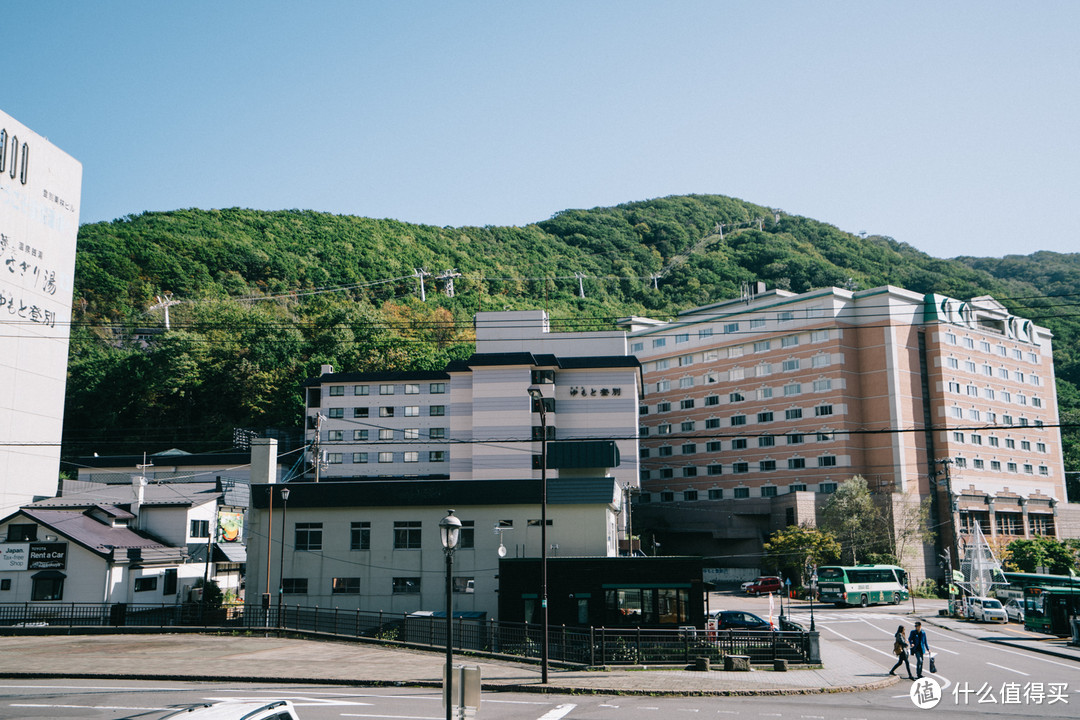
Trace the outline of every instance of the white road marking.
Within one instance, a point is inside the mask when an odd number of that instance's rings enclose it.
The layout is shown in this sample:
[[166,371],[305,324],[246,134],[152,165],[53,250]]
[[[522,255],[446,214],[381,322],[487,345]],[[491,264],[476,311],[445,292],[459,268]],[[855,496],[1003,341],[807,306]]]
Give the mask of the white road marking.
[[1008,667],[989,662],[985,663],[997,668],[1011,671],[1020,674],[1024,676],[1030,676],[1030,674]]
[[564,704],[558,706],[541,716],[538,720],[558,720],[571,712],[576,706],[576,704]]

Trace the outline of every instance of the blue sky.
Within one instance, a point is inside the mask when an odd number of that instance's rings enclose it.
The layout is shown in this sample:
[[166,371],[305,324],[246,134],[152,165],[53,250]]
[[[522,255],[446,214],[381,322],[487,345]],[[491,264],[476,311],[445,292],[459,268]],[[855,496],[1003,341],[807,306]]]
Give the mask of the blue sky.
[[5,3],[0,13],[2,68],[0,108],[83,162],[82,220],[94,223],[144,211],[197,207],[301,208],[438,225],[519,225],[544,219],[556,212],[685,193],[729,195],[835,224],[844,230],[888,235],[939,257],[1080,250],[1080,131],[1080,2],[725,2],[719,1],[429,2],[103,2]]

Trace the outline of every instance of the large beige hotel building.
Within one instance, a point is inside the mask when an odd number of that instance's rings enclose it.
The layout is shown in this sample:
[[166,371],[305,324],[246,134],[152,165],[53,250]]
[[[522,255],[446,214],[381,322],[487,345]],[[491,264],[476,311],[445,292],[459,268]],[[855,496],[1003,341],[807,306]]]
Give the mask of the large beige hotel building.
[[[873,490],[903,503],[934,495],[940,549],[961,547],[976,522],[989,539],[1055,534],[1068,522],[1050,331],[1011,314],[990,296],[963,301],[886,286],[859,292],[830,288],[796,294],[775,289],[682,312],[672,323],[633,317],[623,322],[630,332],[630,351],[642,361],[645,390],[639,410],[642,494],[634,510],[635,530],[654,534],[667,552],[689,552],[725,557],[734,565],[760,563],[760,544],[772,531],[793,523],[815,522],[816,512],[839,483],[861,474]],[[911,559],[916,575],[936,575],[933,547],[924,547]]]

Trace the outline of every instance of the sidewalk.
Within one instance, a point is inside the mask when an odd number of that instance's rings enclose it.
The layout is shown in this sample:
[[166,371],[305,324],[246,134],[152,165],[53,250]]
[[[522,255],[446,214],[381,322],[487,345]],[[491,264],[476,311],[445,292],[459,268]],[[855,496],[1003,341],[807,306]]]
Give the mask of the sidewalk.
[[1069,639],[1028,632],[1013,624],[1003,625],[980,623],[950,617],[932,616],[924,616],[923,622],[944,629],[961,633],[967,636],[984,641],[1018,649],[1023,649],[1080,663],[1080,647],[1069,645]]
[[[0,637],[0,678],[46,677],[226,681],[245,682],[262,681],[322,684],[441,686],[443,654],[360,643],[249,636],[162,634],[158,635],[50,635]],[[548,685],[541,685],[540,666],[455,655],[455,663],[479,665],[485,691],[621,694],[730,695],[812,694],[879,689],[897,683],[899,678],[886,675],[887,667],[875,665],[836,642],[822,641],[823,669],[757,670],[751,672],[695,671],[673,668],[590,671],[550,668]]]

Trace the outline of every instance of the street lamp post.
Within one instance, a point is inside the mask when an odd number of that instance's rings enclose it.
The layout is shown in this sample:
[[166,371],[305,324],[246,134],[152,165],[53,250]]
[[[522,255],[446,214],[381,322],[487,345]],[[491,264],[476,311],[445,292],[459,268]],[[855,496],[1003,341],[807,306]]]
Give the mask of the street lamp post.
[[455,704],[452,690],[453,686],[453,674],[452,609],[453,577],[452,572],[453,556],[458,543],[462,522],[453,515],[454,510],[448,510],[447,515],[439,521],[440,536],[445,555],[446,567],[446,647],[445,684],[446,720],[452,720]]
[[541,423],[541,458],[540,462],[541,478],[541,596],[542,630],[541,665],[542,676],[541,680],[542,684],[548,684],[548,674],[549,656],[548,639],[549,635],[547,561],[548,548],[546,536],[547,476],[547,428],[546,409],[542,392],[539,386],[529,386],[528,393],[538,407]]
[[282,519],[280,545],[279,570],[279,581],[277,611],[278,619],[278,626],[281,627],[283,623],[282,611],[283,605],[283,583],[286,525],[287,503],[290,493],[289,488],[282,488],[280,493],[283,505],[282,510]]

